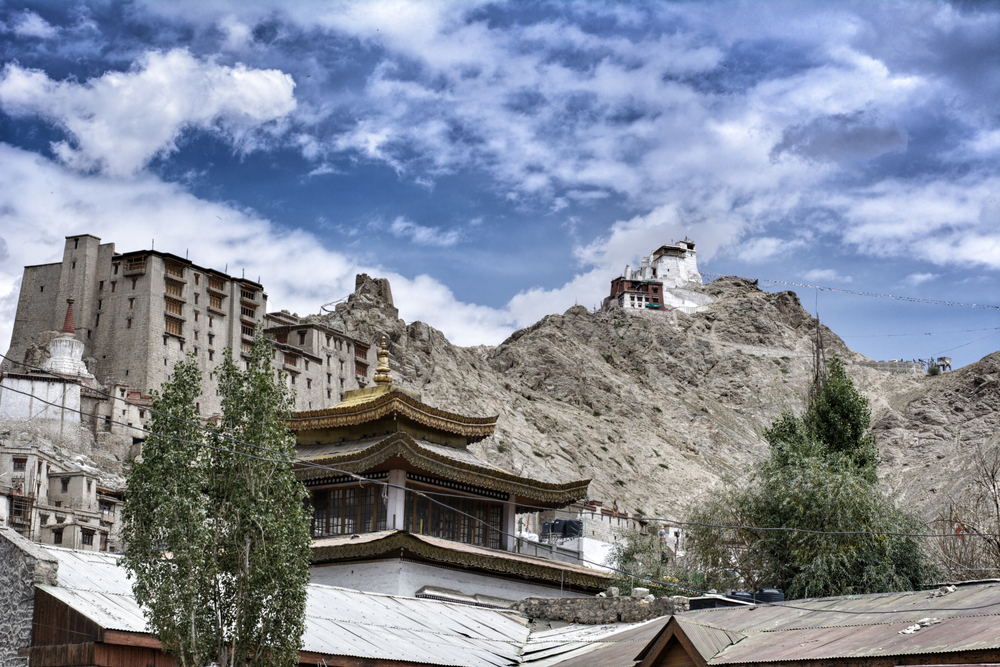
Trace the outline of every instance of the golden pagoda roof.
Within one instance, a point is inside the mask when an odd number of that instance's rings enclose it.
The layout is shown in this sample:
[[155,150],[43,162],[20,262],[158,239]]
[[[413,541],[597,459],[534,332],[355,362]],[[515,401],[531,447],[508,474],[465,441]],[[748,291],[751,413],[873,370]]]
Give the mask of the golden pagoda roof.
[[[586,497],[590,480],[581,480],[565,483],[544,482],[521,476],[483,461],[467,450],[413,439],[408,433],[398,431],[390,434],[346,442],[314,445],[298,445],[297,450],[298,460],[312,464],[320,464],[348,472],[359,473],[369,471],[394,456],[399,456],[415,467],[440,477],[492,490],[511,494],[513,502],[531,502],[563,506]],[[295,475],[303,481],[325,477],[331,474],[329,470],[296,464]]]
[[426,427],[465,437],[472,443],[493,435],[498,417],[470,417],[449,412],[427,405],[420,401],[417,393],[387,384],[346,393],[344,402],[330,408],[293,413],[289,421],[289,429],[294,432],[335,428],[359,425],[388,416],[397,415],[413,421]]

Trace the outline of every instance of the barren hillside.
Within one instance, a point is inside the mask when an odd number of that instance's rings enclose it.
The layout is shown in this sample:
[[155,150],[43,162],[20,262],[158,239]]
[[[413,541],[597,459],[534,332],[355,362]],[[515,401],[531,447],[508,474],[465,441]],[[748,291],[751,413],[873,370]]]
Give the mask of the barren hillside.
[[[678,312],[594,313],[578,306],[518,331],[497,347],[457,348],[432,327],[419,322],[406,325],[382,298],[378,283],[366,278],[359,290],[333,314],[316,317],[346,331],[372,339],[385,333],[390,342],[391,363],[397,383],[422,391],[426,403],[468,414],[500,414],[496,435],[474,446],[487,460],[520,473],[555,481],[592,477],[591,497],[609,502],[615,499],[632,513],[679,517],[685,506],[716,484],[724,473],[738,473],[743,465],[765,453],[760,431],[784,410],[802,411],[812,372],[812,347],[816,324],[793,292],[768,293],[743,283],[718,281],[700,288],[715,299],[707,311],[689,316]],[[859,366],[848,366],[857,384],[871,399],[887,482],[927,512],[945,490],[960,487],[968,448],[998,428],[997,405],[1000,355],[992,355],[975,365],[936,377],[894,374]],[[837,354],[849,362],[865,360],[823,326],[826,355]]]

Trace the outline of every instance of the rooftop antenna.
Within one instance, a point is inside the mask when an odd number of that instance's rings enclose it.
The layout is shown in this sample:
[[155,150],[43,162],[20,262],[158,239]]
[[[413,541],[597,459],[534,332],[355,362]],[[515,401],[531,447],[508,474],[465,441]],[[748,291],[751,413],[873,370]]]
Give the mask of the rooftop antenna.
[[185,258],[188,259],[189,259],[189,249],[186,248]]
[[155,249],[155,238],[151,240],[151,249]]

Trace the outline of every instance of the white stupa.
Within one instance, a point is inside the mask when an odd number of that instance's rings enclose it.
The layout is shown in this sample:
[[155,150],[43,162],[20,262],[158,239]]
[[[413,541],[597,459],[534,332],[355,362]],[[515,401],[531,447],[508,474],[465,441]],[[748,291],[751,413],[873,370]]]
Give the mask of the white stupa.
[[75,338],[75,329],[73,311],[74,298],[68,298],[67,303],[67,309],[61,334],[49,343],[50,357],[44,366],[45,370],[58,375],[71,378],[77,378],[87,384],[94,380],[94,376],[90,374],[82,359],[85,344]]

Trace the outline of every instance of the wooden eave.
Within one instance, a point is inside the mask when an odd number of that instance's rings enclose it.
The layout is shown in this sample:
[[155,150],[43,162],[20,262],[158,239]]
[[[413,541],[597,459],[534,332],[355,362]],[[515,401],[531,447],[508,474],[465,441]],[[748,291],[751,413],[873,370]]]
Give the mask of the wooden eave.
[[389,556],[398,557],[402,551],[405,558],[417,557],[450,565],[474,569],[489,573],[521,577],[549,583],[562,583],[592,590],[604,590],[609,584],[611,576],[603,572],[547,559],[491,549],[397,530],[387,532],[386,536],[377,539],[343,543],[327,546],[315,541],[312,546],[313,563],[319,563],[376,558]]
[[[362,473],[372,470],[394,456],[400,457],[416,468],[442,478],[509,494],[513,502],[530,501],[546,503],[558,508],[587,497],[590,479],[559,484],[541,481],[519,476],[499,468],[486,465],[478,465],[451,457],[423,446],[406,433],[397,431],[361,450],[348,451],[341,454],[328,454],[302,460],[310,464],[317,464],[352,473]],[[329,476],[331,470],[313,467],[299,463],[295,467],[296,478],[304,481]]]
[[359,425],[391,415],[398,415],[426,427],[465,437],[474,442],[493,435],[498,417],[469,417],[434,408],[400,392],[393,391],[364,402],[340,407],[336,406],[320,410],[295,412],[289,420],[289,429],[296,433],[309,430],[318,430]]

